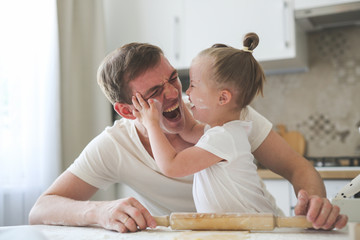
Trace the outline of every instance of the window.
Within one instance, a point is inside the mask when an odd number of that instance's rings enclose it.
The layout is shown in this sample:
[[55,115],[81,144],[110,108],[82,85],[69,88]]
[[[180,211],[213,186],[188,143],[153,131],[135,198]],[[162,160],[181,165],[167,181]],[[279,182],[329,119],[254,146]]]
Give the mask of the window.
[[0,2],[0,26],[1,32],[0,53],[0,225],[9,225],[26,224],[29,210],[41,192],[45,190],[57,175],[60,157],[59,132],[59,82],[57,22],[55,0],[10,0]]

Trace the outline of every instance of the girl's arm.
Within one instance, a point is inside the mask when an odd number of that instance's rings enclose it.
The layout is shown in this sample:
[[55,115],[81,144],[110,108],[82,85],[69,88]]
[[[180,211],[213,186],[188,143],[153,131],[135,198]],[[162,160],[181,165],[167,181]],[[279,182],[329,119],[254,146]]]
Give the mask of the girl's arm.
[[158,112],[152,99],[147,102],[146,103],[138,93],[132,100],[136,109],[133,113],[135,117],[143,123],[147,130],[154,158],[161,171],[167,176],[172,177],[180,177],[190,175],[208,167],[222,160],[221,158],[196,146],[188,148],[178,153],[176,151],[166,137],[160,126],[158,118]]

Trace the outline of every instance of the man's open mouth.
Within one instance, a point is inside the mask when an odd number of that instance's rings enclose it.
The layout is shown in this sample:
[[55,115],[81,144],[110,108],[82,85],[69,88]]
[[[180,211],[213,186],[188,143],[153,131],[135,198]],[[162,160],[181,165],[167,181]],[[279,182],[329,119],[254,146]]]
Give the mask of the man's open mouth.
[[167,109],[163,112],[163,115],[166,119],[171,120],[177,120],[177,118],[181,115],[180,110],[178,102],[177,104]]

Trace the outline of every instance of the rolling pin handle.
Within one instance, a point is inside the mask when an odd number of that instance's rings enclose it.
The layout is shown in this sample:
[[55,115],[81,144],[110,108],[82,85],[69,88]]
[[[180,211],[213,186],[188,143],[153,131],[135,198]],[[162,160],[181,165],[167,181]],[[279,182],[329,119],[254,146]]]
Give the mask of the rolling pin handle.
[[157,226],[162,226],[169,227],[170,225],[169,216],[153,216],[156,222]]
[[276,217],[275,221],[276,223],[276,227],[295,228],[301,228],[303,229],[312,228],[312,223],[307,221],[306,217],[304,216],[296,216],[294,217]]

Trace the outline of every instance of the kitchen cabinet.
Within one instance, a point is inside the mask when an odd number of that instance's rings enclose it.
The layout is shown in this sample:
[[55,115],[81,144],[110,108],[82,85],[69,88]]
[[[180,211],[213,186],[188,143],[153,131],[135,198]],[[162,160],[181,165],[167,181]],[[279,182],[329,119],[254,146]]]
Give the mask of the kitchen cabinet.
[[158,46],[163,50],[165,55],[173,66],[179,68],[184,68],[188,66],[183,64],[181,52],[183,47],[182,39],[183,29],[182,31],[183,4],[183,0],[150,0],[104,0],[105,25],[107,44],[107,48],[109,52],[127,43],[134,42],[147,42]]
[[269,73],[307,70],[306,34],[296,27],[294,17],[293,4],[293,0],[272,0],[274,1],[260,0],[247,1],[241,0],[185,0],[185,27],[186,31],[185,38],[185,62],[191,62],[191,59],[200,51],[216,43],[223,43],[241,49],[244,35],[249,32],[255,32],[259,35],[260,41],[259,45],[255,50],[253,54],[262,65],[265,71]]
[[290,197],[292,185],[288,183],[288,181],[283,179],[283,180],[278,179],[276,180],[264,180],[265,186],[266,184],[266,189],[270,192],[275,199],[277,206],[282,210],[285,215],[286,216],[290,216],[291,212],[291,202],[290,204],[291,197]]
[[254,52],[254,56],[260,62],[267,73],[298,71],[303,71],[307,69],[306,34],[295,26],[293,7],[293,0],[274,0],[270,2],[266,0],[255,0],[251,1],[239,0],[155,0],[151,1],[143,0],[104,0],[107,43],[109,51],[125,43],[136,41],[141,42],[148,42],[160,46],[164,51],[171,64],[178,69],[188,69],[193,58],[202,50],[209,47],[215,43],[223,43],[234,47],[241,48],[244,35],[249,32],[256,32],[260,38],[260,43]]

